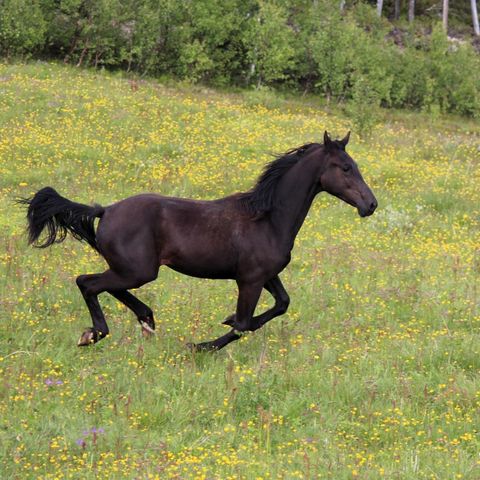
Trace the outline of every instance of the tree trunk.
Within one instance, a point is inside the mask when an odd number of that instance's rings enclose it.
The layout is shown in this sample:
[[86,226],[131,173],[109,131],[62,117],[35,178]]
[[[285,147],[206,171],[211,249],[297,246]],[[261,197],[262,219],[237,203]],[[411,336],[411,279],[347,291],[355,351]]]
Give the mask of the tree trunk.
[[383,4],[383,0],[377,0],[377,14],[380,18],[382,14]]
[[413,22],[414,21],[415,11],[415,0],[409,0],[408,15],[408,20],[409,22]]
[[448,33],[448,16],[449,0],[443,0],[443,5],[442,18],[443,28],[446,33]]
[[472,18],[474,31],[476,36],[480,36],[480,32],[478,16],[478,12],[477,7],[476,0],[471,0],[471,2]]
[[81,67],[82,64],[85,56],[88,51],[88,42],[87,42],[81,53],[80,57],[76,66],[79,67]]
[[346,2],[345,0],[341,0],[340,3],[340,11],[343,12],[345,8],[345,4]]
[[395,20],[398,20],[400,16],[401,0],[395,0],[394,7],[394,16]]

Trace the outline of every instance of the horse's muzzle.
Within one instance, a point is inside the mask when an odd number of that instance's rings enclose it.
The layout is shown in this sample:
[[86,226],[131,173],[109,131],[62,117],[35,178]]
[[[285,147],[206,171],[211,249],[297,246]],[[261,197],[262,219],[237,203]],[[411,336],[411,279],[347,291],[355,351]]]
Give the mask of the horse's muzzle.
[[365,207],[361,208],[358,208],[359,215],[363,218],[372,215],[375,211],[378,205],[377,199],[373,199],[370,203],[370,204]]

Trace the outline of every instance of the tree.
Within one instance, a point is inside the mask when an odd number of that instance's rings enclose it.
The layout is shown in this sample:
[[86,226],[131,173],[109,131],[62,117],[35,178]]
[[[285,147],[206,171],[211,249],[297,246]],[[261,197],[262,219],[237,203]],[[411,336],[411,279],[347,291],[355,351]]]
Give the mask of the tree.
[[445,32],[448,32],[448,14],[449,4],[449,0],[443,0],[442,19],[443,28]]
[[394,5],[394,16],[395,20],[398,20],[400,16],[400,14],[401,0],[395,0]]
[[415,0],[409,0],[408,15],[408,20],[409,22],[413,22],[414,21],[415,9]]
[[377,14],[380,18],[382,14],[383,4],[383,0],[377,0]]
[[480,32],[478,16],[478,12],[477,7],[476,0],[471,0],[471,2],[472,18],[474,31],[476,36],[480,36]]
[[246,55],[250,65],[248,77],[248,81],[255,79],[258,87],[265,83],[270,83],[283,79],[287,76],[286,71],[294,65],[294,57],[295,51],[293,47],[294,31],[287,25],[288,13],[281,5],[262,1],[259,5],[258,12],[249,18],[249,22],[243,33],[243,41],[246,51]]

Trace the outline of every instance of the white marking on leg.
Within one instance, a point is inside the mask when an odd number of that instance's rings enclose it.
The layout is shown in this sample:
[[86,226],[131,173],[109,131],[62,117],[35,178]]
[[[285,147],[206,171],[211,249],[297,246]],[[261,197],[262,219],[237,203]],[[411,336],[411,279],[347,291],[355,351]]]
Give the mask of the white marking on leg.
[[156,334],[155,330],[152,329],[146,322],[142,321],[141,322],[141,326],[147,331],[153,334]]

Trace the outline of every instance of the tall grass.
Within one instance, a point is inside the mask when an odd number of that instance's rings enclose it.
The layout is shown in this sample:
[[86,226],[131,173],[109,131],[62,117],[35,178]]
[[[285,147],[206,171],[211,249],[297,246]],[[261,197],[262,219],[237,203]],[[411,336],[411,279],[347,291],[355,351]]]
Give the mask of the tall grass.
[[[424,115],[395,115],[373,128],[371,140],[362,140],[353,132],[350,149],[380,202],[375,216],[361,220],[352,208],[326,195],[319,196],[296,242],[292,262],[281,276],[293,301],[287,314],[217,354],[191,354],[184,343],[210,339],[225,331],[220,322],[235,309],[236,291],[233,282],[198,280],[163,269],[158,280],[136,292],[155,311],[159,329],[156,339],[145,342],[131,313],[106,294],[101,296],[112,336],[89,349],[76,348],[77,337],[91,321],[74,281],[75,275],[103,271],[105,263],[89,248],[73,240],[44,251],[26,247],[24,213],[11,203],[16,196],[27,196],[48,184],[75,201],[107,204],[136,193],[148,191],[195,198],[213,198],[249,188],[271,155],[309,141],[320,141],[324,128],[343,136],[351,123],[349,118],[294,101],[282,101],[279,108],[269,109],[238,96],[185,88],[178,90],[157,84],[46,64],[0,66],[0,470],[2,479],[48,478],[99,479],[139,478],[178,479],[438,479],[479,479],[479,284],[479,125],[452,118],[430,119]],[[257,310],[266,309],[272,300],[264,295]]]

